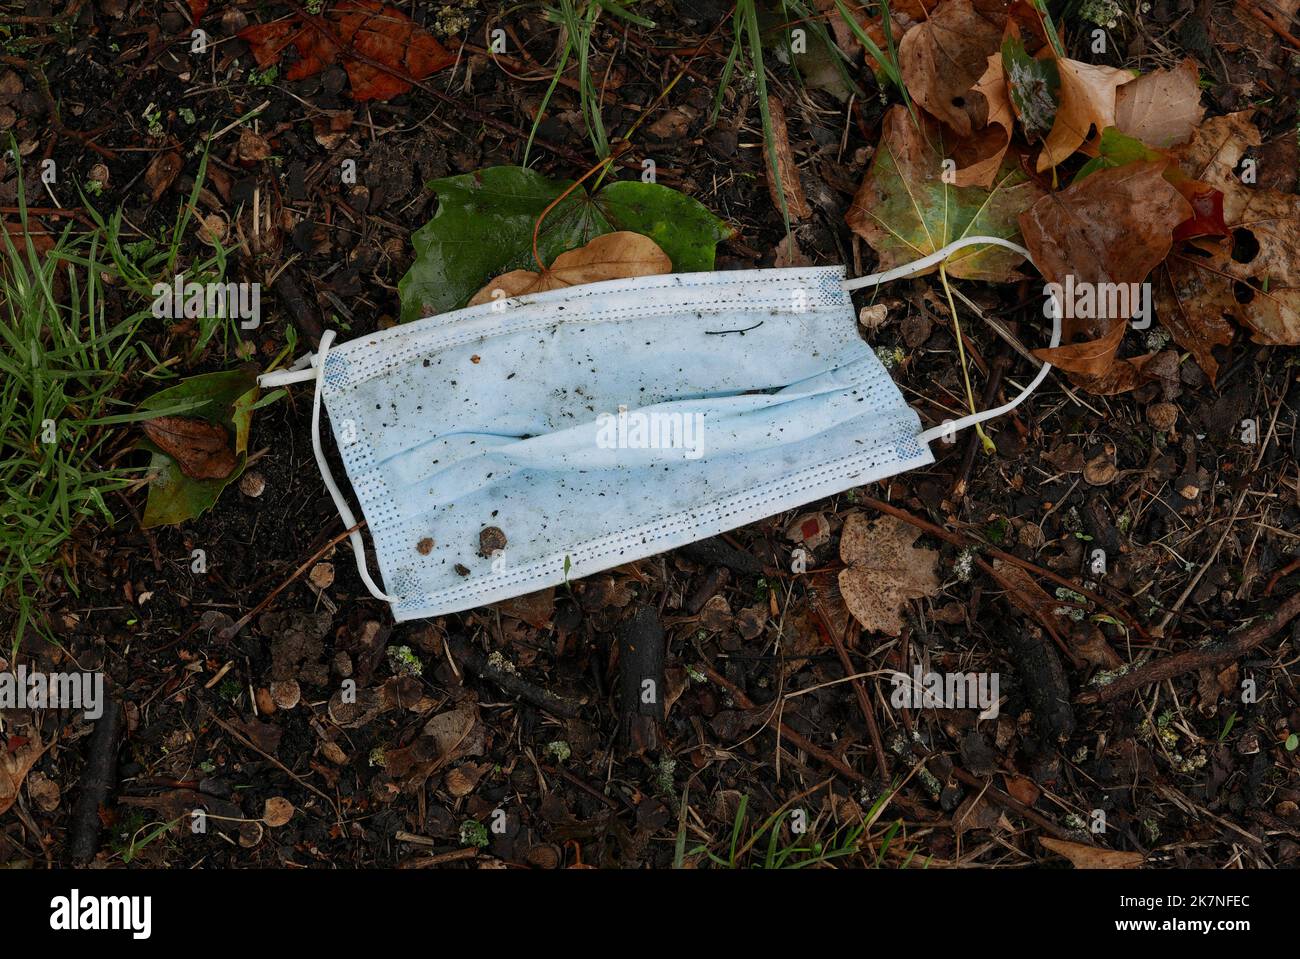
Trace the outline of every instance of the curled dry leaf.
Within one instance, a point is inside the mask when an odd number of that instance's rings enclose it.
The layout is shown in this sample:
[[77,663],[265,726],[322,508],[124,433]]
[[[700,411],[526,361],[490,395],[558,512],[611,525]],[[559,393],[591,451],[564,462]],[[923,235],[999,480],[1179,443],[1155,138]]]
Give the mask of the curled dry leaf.
[[1042,172],[1061,163],[1107,127],[1116,126],[1116,110],[1117,88],[1133,80],[1133,74],[1124,70],[1066,59],[1057,59],[1060,87],[1060,102],[1051,128],[1037,162],[1037,172]]
[[669,273],[672,269],[671,260],[654,241],[638,233],[620,231],[599,236],[580,248],[561,254],[548,269],[541,273],[525,270],[514,270],[490,282],[471,298],[468,305],[473,306],[488,302],[500,296],[512,297],[601,281]]
[[29,771],[45,751],[40,738],[39,729],[33,728],[30,738],[15,736],[0,737],[0,815],[4,814],[15,802],[23,782]]
[[1116,103],[1116,126],[1123,132],[1152,147],[1165,148],[1186,143],[1203,118],[1205,110],[1201,105],[1198,67],[1192,59],[1185,59],[1173,69],[1158,69],[1118,88]]
[[916,528],[891,516],[883,516],[871,522],[861,513],[851,513],[845,520],[841,535],[840,555],[847,568],[839,573],[838,584],[845,603],[856,620],[867,630],[898,636],[902,630],[901,609],[908,600],[936,595],[939,588],[937,569],[939,554],[933,550],[913,546],[920,533]]
[[1069,860],[1076,869],[1130,869],[1140,867],[1147,859],[1142,853],[1111,850],[1100,847],[1046,837],[1040,837],[1039,842],[1045,847]]
[[768,102],[773,138],[773,149],[776,159],[776,168],[773,172],[771,155],[765,149],[764,154],[767,165],[767,177],[769,192],[775,205],[780,209],[783,194],[786,209],[791,220],[796,221],[807,219],[812,213],[805,196],[800,179],[797,163],[790,145],[783,104],[776,95],[769,95]]
[[144,178],[146,184],[149,188],[152,201],[157,202],[162,195],[174,182],[182,167],[182,159],[178,151],[169,152],[156,154],[147,166]]
[[143,421],[140,426],[148,438],[160,450],[174,459],[183,474],[193,479],[224,479],[232,473],[237,464],[237,458],[226,430],[217,424],[193,417],[167,416]]
[[241,129],[236,151],[239,159],[245,163],[254,163],[268,158],[272,152],[270,145],[266,138],[247,127]]
[[[813,0],[818,12],[826,14],[837,45],[851,60],[863,52],[863,48],[841,12],[841,4],[879,49],[885,50],[890,47],[885,33],[883,15],[871,15],[865,5],[848,0]],[[896,42],[903,37],[917,24],[926,20],[933,5],[926,0],[894,0],[890,5],[892,36]],[[869,59],[867,64],[874,69],[878,69],[874,59]]]
[[1126,330],[1126,324],[1122,320],[1113,323],[1108,332],[1094,339],[1052,348],[1044,348],[1033,351],[1036,356],[1062,370],[1086,377],[1101,377],[1114,365],[1116,355]]
[[[894,106],[884,117],[880,142],[870,166],[846,216],[846,223],[878,253],[882,271],[933,252],[966,235],[993,235],[1018,240],[1017,216],[1045,194],[1043,190],[1029,180],[1008,157],[990,190],[944,183],[942,160],[948,155],[943,127],[922,114],[919,127],[904,107]],[[1016,268],[1024,258],[1000,247],[971,246],[953,253],[947,261],[947,274],[959,278],[1004,282],[1020,278]]]
[[942,0],[925,21],[907,32],[899,46],[899,62],[904,81],[912,98],[938,119],[948,124],[960,137],[968,137],[989,121],[983,98],[969,96],[971,89],[986,71],[989,56],[998,50],[1006,21],[1007,0]]

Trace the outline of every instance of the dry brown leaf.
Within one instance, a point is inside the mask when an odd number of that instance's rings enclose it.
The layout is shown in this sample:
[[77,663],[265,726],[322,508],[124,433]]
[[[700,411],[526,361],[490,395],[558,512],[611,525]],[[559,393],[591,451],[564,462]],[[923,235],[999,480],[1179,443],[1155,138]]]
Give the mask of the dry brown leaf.
[[420,737],[430,739],[436,750],[438,760],[445,763],[464,757],[482,755],[486,747],[487,728],[480,720],[478,706],[471,702],[436,715],[427,722]]
[[1126,329],[1125,321],[1114,322],[1109,331],[1101,337],[1083,342],[1070,344],[1053,348],[1043,348],[1034,351],[1035,356],[1062,370],[1088,377],[1100,377],[1111,369]]
[[1111,850],[1095,846],[1047,837],[1040,837],[1039,842],[1045,847],[1069,860],[1076,869],[1126,869],[1139,868],[1147,859],[1142,853]]
[[282,797],[271,797],[265,801],[262,819],[270,828],[278,828],[287,824],[291,819],[295,810],[294,805],[288,800]]
[[490,282],[471,298],[468,305],[472,306],[492,301],[496,292],[512,297],[601,281],[670,273],[672,268],[671,260],[654,241],[643,235],[626,231],[619,231],[597,237],[584,246],[559,255],[550,268],[541,273],[525,270],[512,271]]
[[798,167],[790,144],[783,105],[779,98],[769,94],[768,101],[773,139],[773,147],[776,157],[776,166],[782,191],[778,192],[770,154],[765,149],[764,156],[766,161],[768,189],[774,205],[780,210],[782,192],[790,221],[806,220],[812,213],[801,184]]
[[906,87],[912,98],[934,116],[949,125],[963,138],[984,126],[988,119],[983,100],[970,96],[971,89],[986,71],[989,57],[999,50],[1006,21],[1007,0],[943,0],[925,21],[907,32],[899,46],[899,64]]
[[1187,142],[1204,116],[1205,108],[1201,105],[1198,67],[1189,57],[1172,69],[1158,69],[1118,88],[1116,103],[1116,125],[1122,132],[1156,148],[1166,148]]
[[265,159],[271,155],[272,151],[270,144],[265,138],[248,127],[244,127],[241,131],[237,147],[237,152],[239,159],[247,163],[257,162]]
[[1003,773],[1006,792],[1026,806],[1033,806],[1040,796],[1041,792],[1035,783],[1029,778]]
[[152,443],[175,460],[183,475],[195,479],[224,479],[236,468],[237,460],[228,432],[219,425],[194,417],[166,416],[143,421],[140,426]]
[[178,151],[156,154],[146,168],[144,179],[150,190],[151,199],[156,202],[175,180],[182,167],[182,159]]
[[1124,70],[1066,59],[1057,59],[1060,81],[1060,103],[1052,128],[1047,137],[1037,162],[1037,172],[1042,172],[1061,163],[1107,127],[1116,125],[1116,110],[1117,88],[1133,80],[1133,75]]
[[25,777],[44,752],[38,729],[33,728],[31,737],[25,740],[18,736],[0,737],[0,815],[4,814],[15,802]]
[[[1156,272],[1153,293],[1156,309],[1161,323],[1179,346],[1188,351],[1213,384],[1217,381],[1218,362],[1213,353],[1214,347],[1230,345],[1236,331],[1227,318],[1239,315],[1242,306],[1233,295],[1232,284],[1206,259],[1194,252],[1206,244],[1189,244],[1181,250],[1174,250]],[[1211,249],[1217,249],[1221,244],[1213,243]]]
[[[1020,217],[1021,232],[1041,273],[1052,282],[1064,284],[1066,275],[1073,275],[1075,283],[1141,283],[1169,252],[1174,228],[1193,214],[1189,203],[1162,176],[1166,160],[1133,163],[1120,167],[1100,170],[1059,192],[1045,196]],[[1112,324],[1109,318],[1068,318],[1063,319],[1064,342],[1081,333],[1095,339],[1109,332]]]
[[891,516],[882,516],[871,522],[862,513],[851,513],[845,520],[841,535],[840,555],[847,568],[839,573],[838,584],[846,606],[864,629],[893,636],[899,635],[903,625],[900,615],[903,605],[909,600],[935,595],[939,588],[937,569],[939,554],[933,550],[913,546],[920,534],[916,528]]
[[971,90],[970,99],[977,102],[982,98],[984,104],[977,109],[987,118],[987,126],[953,147],[953,157],[958,167],[955,173],[954,184],[959,187],[978,186],[988,189],[993,183],[1009,146],[1014,125],[1014,116],[1007,88],[1001,53],[994,53],[988,57],[987,68]]
[[[892,35],[896,43],[900,40],[917,24],[927,19],[931,4],[925,0],[898,0],[890,4]],[[855,35],[840,13],[835,0],[815,0],[815,6],[819,13],[826,14],[837,45],[851,59],[855,59],[863,50]],[[881,50],[887,49],[888,45],[883,28],[883,17],[870,15],[865,6],[850,2],[846,7],[850,10],[858,24]],[[869,61],[868,65],[876,70],[875,61]]]
[[992,565],[996,577],[1007,587],[1005,598],[1015,606],[1032,618],[1039,619],[1055,615],[1055,610],[1060,608],[1060,602],[1043,590],[1025,569],[994,558]]
[[1191,351],[1209,375],[1218,370],[1209,349],[1232,340],[1223,318],[1230,315],[1251,329],[1256,342],[1274,345],[1300,345],[1300,224],[1300,196],[1243,184],[1236,171],[1247,151],[1262,141],[1248,110],[1205,121],[1187,144],[1172,151],[1184,172],[1223,192],[1223,214],[1232,236],[1221,241],[1200,240],[1186,245],[1171,255],[1156,293],[1161,319],[1181,346]]

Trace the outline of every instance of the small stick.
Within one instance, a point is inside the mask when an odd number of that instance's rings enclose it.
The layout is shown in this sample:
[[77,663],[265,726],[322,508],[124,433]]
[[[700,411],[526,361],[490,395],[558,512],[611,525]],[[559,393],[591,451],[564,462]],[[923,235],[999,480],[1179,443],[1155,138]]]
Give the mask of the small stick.
[[472,674],[493,683],[507,693],[530,703],[543,711],[566,718],[578,718],[582,703],[563,697],[530,683],[517,674],[495,666],[464,637],[452,635],[446,639],[446,646],[466,670]]
[[1300,613],[1300,593],[1296,593],[1281,604],[1268,618],[1224,642],[1214,643],[1146,663],[1093,692],[1086,692],[1077,697],[1079,703],[1102,703],[1111,701],[1146,684],[1160,682],[1186,672],[1208,667],[1212,668],[1240,658],[1278,632]]
[[[776,725],[778,737],[783,736],[798,748],[803,750],[854,782],[863,785],[867,784],[867,778],[855,770],[838,757],[808,740],[780,721]],[[701,669],[709,679],[729,692],[736,703],[742,710],[752,710],[758,707],[736,686],[711,667],[703,664]]]
[[[868,729],[874,751],[876,755],[877,767],[882,776],[887,776],[889,768],[885,751],[870,699],[849,657],[844,643],[831,627],[818,603],[815,610],[823,632],[835,649],[846,675],[850,681]],[[846,632],[852,629],[854,621],[851,617]]]
[[267,608],[281,592],[299,578],[333,547],[353,533],[366,525],[366,520],[361,520],[357,524],[330,540],[298,568],[250,611],[230,626],[225,628],[219,635],[219,639],[227,642],[232,639],[255,617]]
[[87,746],[87,762],[80,779],[80,792],[73,812],[72,835],[69,851],[73,861],[82,865],[93,858],[98,848],[102,822],[99,813],[100,806],[106,802],[110,792],[117,784],[117,753],[122,726],[120,708],[106,683],[104,691],[104,712],[96,722]]
[[[952,489],[951,496],[954,502],[958,502],[965,497],[967,484],[974,464],[977,448],[980,444],[978,434],[971,432],[968,436],[958,477]],[[982,408],[987,409],[991,407],[997,395],[1005,371],[1009,361],[1005,355],[999,355],[992,360],[982,402]]]

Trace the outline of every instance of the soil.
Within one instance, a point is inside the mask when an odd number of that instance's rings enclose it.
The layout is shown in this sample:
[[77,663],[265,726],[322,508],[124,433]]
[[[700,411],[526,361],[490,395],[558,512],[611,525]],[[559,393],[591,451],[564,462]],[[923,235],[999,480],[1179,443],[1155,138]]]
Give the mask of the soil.
[[[778,810],[781,848],[814,839],[828,850],[860,828],[859,849],[835,866],[1066,866],[1043,837],[1138,854],[1151,866],[1272,867],[1300,864],[1300,751],[1285,745],[1300,728],[1297,618],[1246,652],[1100,702],[1101,679],[1265,624],[1300,585],[1300,393],[1294,349],[1258,346],[1239,330],[1213,387],[1190,361],[1162,380],[1113,398],[1077,392],[1053,376],[1025,406],[989,425],[996,452],[936,443],[935,465],[535,596],[429,621],[401,624],[362,587],[346,543],[320,552],[344,530],[312,460],[309,389],[300,387],[255,414],[248,471],[262,482],[231,485],[210,512],[181,526],[142,531],[143,488],[111,502],[116,522],[83,526],[68,550],[69,580],[52,572],[41,605],[53,642],[29,631],[17,660],[47,669],[103,669],[123,710],[120,739],[106,746],[77,715],[44,718],[57,738],[0,824],[0,864],[68,864],[95,749],[117,749],[117,768],[94,812],[93,857],[111,866],[666,867],[724,858],[743,803],[747,838]],[[323,325],[353,337],[397,322],[397,284],[413,256],[407,239],[437,208],[427,180],[518,162],[555,58],[557,27],[529,9],[502,14],[476,2],[396,5],[460,52],[456,65],[390,102],[355,102],[341,66],[298,81],[260,71],[234,29],[294,5],[213,3],[201,18],[214,46],[191,55],[187,5],[96,0],[66,5],[22,3],[0,60],[22,83],[10,124],[26,166],[28,198],[48,196],[34,171],[46,156],[57,161],[63,215],[34,215],[32,229],[86,228],[73,185],[104,163],[109,184],[87,202],[147,234],[167,230],[190,192],[205,130],[213,135],[202,211],[230,224],[227,278],[263,283],[263,325],[188,359],[195,329],[161,320],[145,334],[186,375],[274,359],[295,336],[304,350]],[[690,194],[738,230],[718,251],[718,270],[773,266],[786,229],[768,193],[754,80],[739,69],[713,125],[707,122],[732,37],[727,4],[640,4],[661,26],[647,31],[602,17],[594,44],[607,130],[623,131],[687,68],[626,154],[632,168],[653,157],[660,182]],[[1209,117],[1256,105],[1262,173],[1274,189],[1296,190],[1296,55],[1274,32],[1242,22],[1231,3],[1155,0],[1137,23],[1126,15],[1099,61],[1148,71],[1191,54],[1203,64]],[[875,145],[887,98],[861,69],[867,94],[847,107],[769,57],[770,85],[782,103],[810,214],[792,230],[802,257],[867,273],[875,260],[843,221]],[[898,638],[856,629],[838,593],[839,533],[851,512],[879,516],[879,500],[923,524],[917,545],[939,552],[940,591],[908,605]],[[897,283],[880,297],[889,319],[866,334],[928,426],[964,404],[951,323],[934,277]],[[998,675],[1002,700],[995,719],[972,710],[898,707],[889,673],[930,670]],[[532,165],[551,176],[575,178],[594,161],[575,90],[561,84],[539,129]],[[960,284],[965,294],[1032,348],[1041,334],[1029,284]],[[1012,395],[1032,371],[988,326],[966,323],[979,395],[993,366],[1004,370],[988,402]],[[663,677],[664,702],[643,711],[625,681],[629,670]],[[240,158],[238,119],[265,102],[250,127],[273,146],[268,159]],[[155,199],[145,173],[157,155],[177,150],[181,172]],[[509,27],[510,71],[483,55],[482,40],[495,23]],[[0,191],[6,222],[15,223],[15,167],[5,164]],[[110,447],[116,462],[144,465],[126,428]],[[132,380],[119,397],[133,405],[158,387]],[[175,820],[177,826],[141,846],[144,825]],[[1066,19],[1070,46],[1083,50],[1086,25]],[[662,661],[633,649],[662,632]],[[295,810],[283,826],[266,804],[282,798]],[[209,252],[193,229],[183,246],[191,259]],[[808,550],[808,573],[790,572],[795,546]],[[232,627],[287,581],[292,581],[237,632]],[[340,183],[342,160],[356,160],[357,185]],[[193,808],[207,809],[206,833],[188,828]],[[1244,420],[1257,422],[1260,442],[1241,441]],[[1094,548],[1107,553],[1105,576],[1092,572]],[[767,835],[740,858],[759,862]],[[1147,347],[1166,347],[1157,323]]]

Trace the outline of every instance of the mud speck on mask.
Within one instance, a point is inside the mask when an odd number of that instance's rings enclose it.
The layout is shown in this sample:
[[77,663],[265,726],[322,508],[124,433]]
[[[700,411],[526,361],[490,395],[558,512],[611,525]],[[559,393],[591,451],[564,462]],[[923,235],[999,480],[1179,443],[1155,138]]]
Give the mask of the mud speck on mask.
[[424,537],[416,544],[416,549],[419,554],[425,556],[429,555],[435,544],[434,540],[429,537]]
[[491,526],[481,529],[478,555],[488,558],[504,549],[507,544],[507,538],[504,532],[498,527]]

